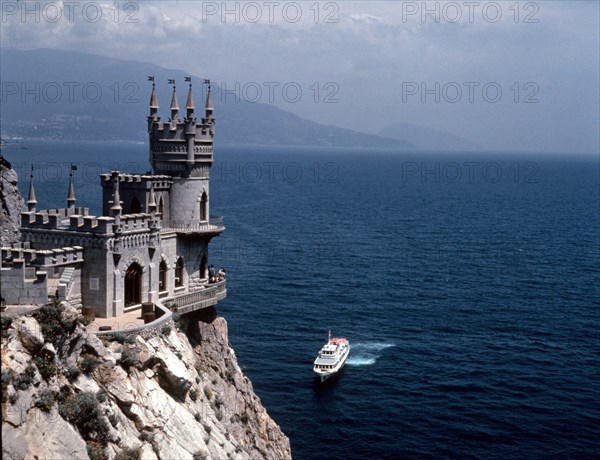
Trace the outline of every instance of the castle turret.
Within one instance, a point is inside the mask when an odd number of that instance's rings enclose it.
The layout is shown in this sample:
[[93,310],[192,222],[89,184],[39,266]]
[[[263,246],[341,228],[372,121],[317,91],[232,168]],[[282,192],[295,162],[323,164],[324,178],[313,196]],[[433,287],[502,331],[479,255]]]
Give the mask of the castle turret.
[[31,169],[30,180],[28,197],[27,204],[29,213],[30,212],[35,212],[36,210],[36,206],[37,202],[35,194],[34,186],[33,181],[33,166],[32,164]]
[[185,136],[187,145],[186,146],[187,150],[186,167],[189,169],[193,168],[195,160],[194,148],[194,144],[196,133],[196,119],[194,115],[195,105],[192,93],[191,77],[186,77],[186,81],[189,81],[189,88],[186,106],[187,116],[185,122]]
[[189,120],[194,119],[194,115],[195,105],[192,93],[192,89],[191,78],[187,77],[189,82],[190,81],[189,85],[189,89],[186,104],[186,108],[187,114],[186,118]]
[[207,80],[208,89],[205,107],[206,117],[207,118],[212,117],[213,112],[214,110],[211,93],[212,93],[211,88],[210,80]]
[[157,99],[156,90],[154,81],[154,77],[147,77],[153,81],[152,85],[152,89],[151,96],[149,104],[150,112],[150,117],[154,119],[158,118],[157,117],[157,114],[159,107]]
[[186,81],[190,82],[186,104],[186,117],[182,120],[178,114],[179,109],[174,80],[168,80],[174,86],[171,101],[171,120],[167,123],[160,122],[158,118],[149,119],[150,161],[155,174],[171,176],[172,184],[169,197],[169,219],[177,221],[206,221],[208,217],[209,189],[209,171],[213,161],[213,147],[214,125],[212,101],[210,86],[205,105],[205,116],[199,121],[195,115],[195,104],[192,89],[191,77],[186,77]]
[[75,201],[76,201],[74,189],[73,170],[74,166],[71,166],[71,170],[70,174],[69,185],[67,200],[67,208],[73,210],[75,207]]
[[176,87],[174,83],[173,86],[173,90],[171,104],[170,108],[171,114],[171,129],[176,129],[176,126],[179,121],[179,115],[178,117],[179,107],[176,92]]
[[119,185],[120,179],[118,171],[113,171],[111,175],[112,175],[113,185],[113,197],[111,211],[113,217],[115,217],[115,224],[120,224],[120,218],[122,211],[121,200],[120,202]]

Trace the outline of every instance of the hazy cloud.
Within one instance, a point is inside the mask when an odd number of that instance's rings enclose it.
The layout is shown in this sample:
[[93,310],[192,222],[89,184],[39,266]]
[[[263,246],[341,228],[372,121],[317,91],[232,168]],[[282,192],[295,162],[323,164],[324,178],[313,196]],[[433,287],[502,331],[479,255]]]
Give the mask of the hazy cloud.
[[[150,2],[71,2],[73,17],[65,17],[69,2],[2,2],[2,47],[70,49],[129,60],[147,61],[199,75],[207,75],[231,89],[250,83],[278,83],[278,89],[288,82],[297,82],[304,94],[298,103],[289,103],[276,91],[273,103],[284,109],[319,122],[375,133],[389,123],[404,122],[440,129],[462,136],[490,149],[582,151],[598,152],[599,23],[597,2],[544,1],[530,2],[478,2],[477,7],[468,2],[220,2],[176,1]],[[54,22],[50,4],[63,8],[63,17]],[[94,16],[97,4],[102,7],[100,19]],[[40,11],[38,22],[34,15],[37,4]],[[496,101],[496,89],[502,92]]]

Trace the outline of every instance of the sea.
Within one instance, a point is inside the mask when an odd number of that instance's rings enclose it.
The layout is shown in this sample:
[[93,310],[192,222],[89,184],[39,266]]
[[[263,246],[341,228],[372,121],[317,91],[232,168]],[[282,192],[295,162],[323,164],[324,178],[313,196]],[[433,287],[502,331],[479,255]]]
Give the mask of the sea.
[[[226,231],[211,242],[211,263],[228,271],[228,298],[218,305],[218,311],[229,323],[229,338],[241,366],[267,410],[290,439],[294,459],[503,459],[600,458],[600,165],[598,155],[487,152],[462,153],[320,148],[229,147],[216,145],[211,175],[210,212],[224,217]],[[100,172],[116,169],[125,172],[148,172],[146,143],[31,141],[26,148],[3,149],[19,174],[21,191],[26,195],[32,163],[39,209],[65,206],[69,171],[73,163],[77,205],[101,212]],[[328,331],[351,342],[351,355],[341,374],[323,384],[315,382],[311,370],[317,351],[327,341]]]

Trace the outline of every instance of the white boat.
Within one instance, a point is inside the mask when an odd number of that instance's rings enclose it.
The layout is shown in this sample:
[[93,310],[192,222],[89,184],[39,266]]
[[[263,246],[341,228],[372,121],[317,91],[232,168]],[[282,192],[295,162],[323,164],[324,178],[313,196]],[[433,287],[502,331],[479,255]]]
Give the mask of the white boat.
[[350,345],[348,340],[344,338],[331,338],[331,331],[329,331],[329,340],[321,349],[316,359],[315,360],[313,369],[315,376],[319,377],[322,382],[333,375],[340,371],[345,364],[350,352]]

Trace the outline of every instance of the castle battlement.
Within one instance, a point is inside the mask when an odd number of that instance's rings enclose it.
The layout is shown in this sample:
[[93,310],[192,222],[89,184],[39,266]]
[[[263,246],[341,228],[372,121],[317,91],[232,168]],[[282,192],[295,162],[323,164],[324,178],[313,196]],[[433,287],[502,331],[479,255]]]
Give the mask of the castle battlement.
[[160,174],[164,173],[178,177],[207,177],[207,167],[211,167],[213,160],[213,140],[215,132],[215,121],[213,117],[213,107],[209,83],[204,115],[198,122],[195,112],[195,104],[190,83],[186,104],[186,116],[182,118],[179,115],[179,106],[175,86],[173,87],[173,91],[170,108],[170,118],[165,122],[160,121],[158,114],[158,103],[154,86],[153,86],[150,103],[150,114],[148,118],[148,128],[150,147],[150,162],[154,171]]
[[150,214],[130,214],[121,216],[121,231],[126,232],[140,230],[148,230],[158,228],[158,219]]
[[80,246],[66,247],[47,250],[38,250],[29,248],[25,248],[20,245],[13,245],[15,246],[1,248],[2,268],[11,267],[32,266],[49,268],[83,262],[83,252],[84,248]]
[[[55,230],[59,232],[72,232],[91,233],[101,235],[113,235],[117,226],[115,217],[103,216],[92,216],[88,214],[88,208],[75,208],[86,212],[83,214],[70,214],[66,217],[64,213],[57,214],[46,211],[42,211],[34,213],[26,212],[22,212],[22,224],[21,226],[24,231],[29,230],[39,230],[48,231]],[[119,221],[118,228],[121,233],[130,232],[151,231],[160,227],[160,214],[137,213],[121,215]]]
[[40,227],[53,228],[63,228],[66,222],[71,215],[78,215],[87,216],[89,213],[89,208],[77,207],[71,207],[73,208],[54,209],[35,211],[36,210],[21,212],[21,227],[26,228],[36,228]]
[[50,298],[65,300],[78,307],[92,308],[98,317],[118,316],[145,303],[183,298],[189,311],[214,305],[227,294],[224,282],[217,287],[209,281],[209,241],[224,231],[222,218],[210,217],[210,169],[213,159],[214,120],[210,89],[207,98],[204,117],[197,121],[190,83],[185,117],[181,119],[174,87],[169,122],[161,122],[157,114],[158,106],[153,85],[148,122],[151,172],[136,174],[113,171],[99,175],[102,189],[102,215],[90,215],[89,208],[76,206],[74,172],[78,169],[72,164],[65,208],[38,210],[32,171],[30,178],[27,210],[21,213],[21,244],[1,249],[1,295],[11,304],[44,304]]
[[[131,174],[119,173],[119,183],[139,183],[141,184],[150,181],[153,183],[154,187],[168,187],[171,182],[171,177],[167,175],[159,175],[137,174]],[[113,177],[112,173],[104,173],[100,175],[101,181],[108,184],[113,182]]]

